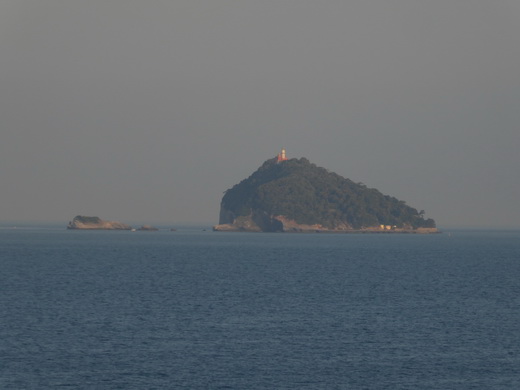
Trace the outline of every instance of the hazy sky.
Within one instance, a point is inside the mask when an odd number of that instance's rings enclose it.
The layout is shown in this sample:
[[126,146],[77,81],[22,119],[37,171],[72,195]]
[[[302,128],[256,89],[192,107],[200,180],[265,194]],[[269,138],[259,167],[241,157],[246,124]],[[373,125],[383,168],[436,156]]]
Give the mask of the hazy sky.
[[217,223],[222,192],[246,177],[285,146],[289,157],[305,157],[319,166],[403,200],[436,220],[439,226],[520,227],[520,209],[520,4],[519,0],[319,0],[87,0],[0,0],[0,221],[65,221],[81,214],[133,223]]

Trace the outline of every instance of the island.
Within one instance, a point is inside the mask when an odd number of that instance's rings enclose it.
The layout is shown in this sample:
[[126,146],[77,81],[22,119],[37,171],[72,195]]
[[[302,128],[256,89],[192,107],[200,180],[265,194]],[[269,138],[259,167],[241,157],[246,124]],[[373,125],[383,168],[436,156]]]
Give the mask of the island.
[[98,217],[83,216],[79,215],[67,224],[67,229],[90,230],[132,230],[132,227],[126,224],[120,222],[112,221],[107,221],[103,220]]
[[424,219],[424,211],[418,211],[404,202],[361,183],[356,183],[351,180],[317,166],[305,158],[295,159],[287,159],[285,149],[276,157],[266,161],[250,176],[226,191],[221,201],[219,223],[212,228],[216,231],[278,232],[392,233],[438,233],[434,219]]

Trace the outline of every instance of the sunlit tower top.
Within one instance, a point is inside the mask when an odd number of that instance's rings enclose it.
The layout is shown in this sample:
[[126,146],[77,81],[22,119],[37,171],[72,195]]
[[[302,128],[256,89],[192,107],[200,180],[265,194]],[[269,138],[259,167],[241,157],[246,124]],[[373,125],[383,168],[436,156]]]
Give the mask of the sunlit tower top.
[[283,146],[281,150],[277,157],[277,161],[278,163],[284,161],[288,160],[288,158],[286,156],[286,150]]

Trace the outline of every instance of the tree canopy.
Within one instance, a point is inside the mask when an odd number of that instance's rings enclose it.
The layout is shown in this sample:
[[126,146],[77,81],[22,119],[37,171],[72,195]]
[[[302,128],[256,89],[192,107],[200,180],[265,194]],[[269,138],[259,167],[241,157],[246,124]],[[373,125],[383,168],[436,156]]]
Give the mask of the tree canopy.
[[[405,202],[384,194],[377,190],[343,177],[311,163],[305,158],[289,160],[277,163],[276,159],[267,160],[260,168],[249,177],[226,191],[221,203],[221,209],[234,218],[249,215],[254,212],[261,212],[275,216],[284,216],[301,224],[319,224],[332,229],[345,224],[355,229],[380,225],[388,225],[404,228],[436,227],[433,219],[424,219],[424,211],[418,212],[415,208],[408,206]],[[227,223],[232,221],[222,221],[222,211],[220,223]]]

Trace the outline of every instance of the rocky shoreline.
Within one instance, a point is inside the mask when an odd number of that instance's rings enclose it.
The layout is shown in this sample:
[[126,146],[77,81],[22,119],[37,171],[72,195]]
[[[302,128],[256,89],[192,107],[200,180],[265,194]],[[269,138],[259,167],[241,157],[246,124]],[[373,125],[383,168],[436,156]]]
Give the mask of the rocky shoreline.
[[67,224],[67,229],[74,230],[117,230],[140,231],[158,231],[159,229],[153,226],[149,225],[143,225],[136,229],[129,225],[116,221],[111,221],[103,220],[98,217],[83,216],[79,215]]
[[213,225],[213,231],[226,232],[273,232],[296,233],[315,233],[358,234],[430,234],[441,233],[437,228],[399,228],[392,226],[381,225],[359,229],[354,229],[345,225],[334,229],[330,229],[318,224],[309,225],[299,224],[294,221],[281,216],[274,216],[261,218],[250,216],[243,216],[235,219],[232,223]]
[[77,215],[72,221],[70,221],[67,226],[67,229],[78,230],[132,230],[131,226],[120,222],[114,221],[109,221],[103,220],[98,217],[90,217]]

